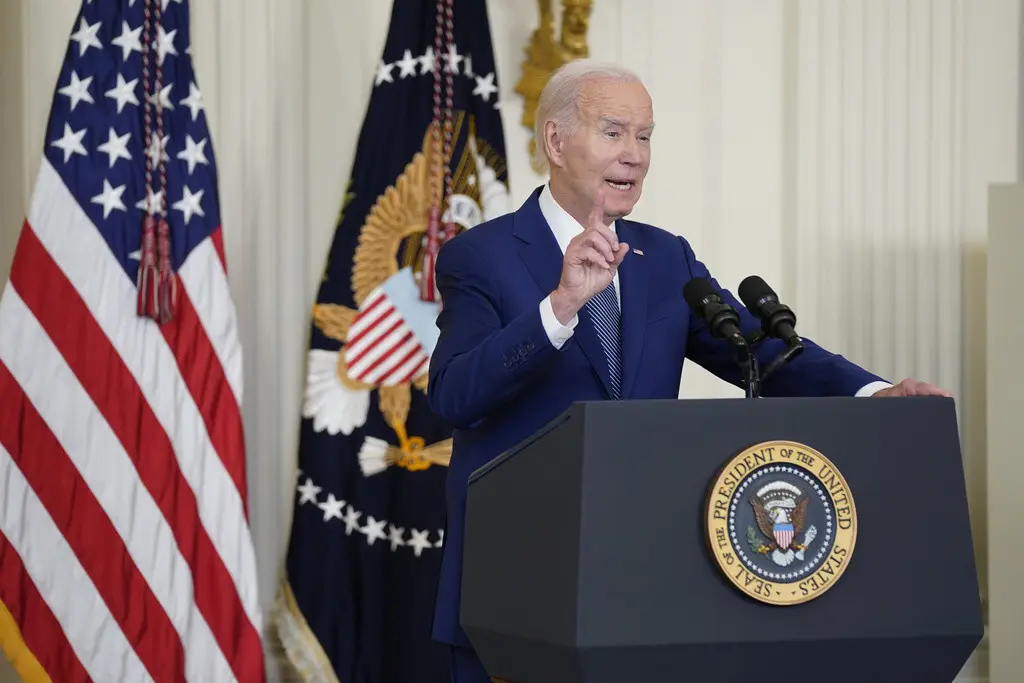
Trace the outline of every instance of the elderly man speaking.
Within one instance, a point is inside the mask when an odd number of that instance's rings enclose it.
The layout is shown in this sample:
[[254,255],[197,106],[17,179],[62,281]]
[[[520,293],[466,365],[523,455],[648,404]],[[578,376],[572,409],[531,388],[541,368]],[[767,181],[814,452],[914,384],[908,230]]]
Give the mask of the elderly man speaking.
[[[550,182],[536,189],[517,211],[481,224],[451,240],[440,251],[435,273],[444,308],[438,319],[440,336],[430,362],[428,395],[433,410],[456,428],[447,482],[447,532],[432,637],[451,646],[453,682],[484,683],[490,680],[459,624],[465,503],[469,474],[524,439],[578,401],[676,398],[684,359],[689,358],[729,383],[742,384],[731,345],[712,335],[681,297],[690,278],[712,278],[684,238],[663,229],[625,219],[640,197],[651,157],[654,119],[651,97],[638,77],[622,67],[578,59],[555,72],[541,95],[536,118],[537,151],[550,167]],[[764,396],[887,396],[921,394],[950,395],[937,387],[909,379],[894,385],[805,339],[803,353],[765,381],[761,389]],[[754,331],[760,324],[729,292],[722,290],[722,297],[740,313],[743,331]],[[763,343],[757,354],[765,364],[783,348],[779,340]]]

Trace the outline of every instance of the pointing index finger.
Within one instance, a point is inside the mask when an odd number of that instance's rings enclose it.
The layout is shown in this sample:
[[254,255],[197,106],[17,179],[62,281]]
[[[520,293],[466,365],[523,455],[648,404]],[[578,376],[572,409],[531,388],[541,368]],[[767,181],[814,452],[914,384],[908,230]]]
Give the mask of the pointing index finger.
[[603,189],[599,187],[595,199],[595,203],[590,213],[587,228],[594,230],[598,229],[603,225],[604,211],[604,196]]
[[614,230],[605,224],[605,212],[604,208],[605,202],[604,193],[603,189],[599,187],[596,194],[595,203],[588,218],[588,224],[584,230],[588,232],[592,231],[602,235],[613,252],[619,249],[619,241]]

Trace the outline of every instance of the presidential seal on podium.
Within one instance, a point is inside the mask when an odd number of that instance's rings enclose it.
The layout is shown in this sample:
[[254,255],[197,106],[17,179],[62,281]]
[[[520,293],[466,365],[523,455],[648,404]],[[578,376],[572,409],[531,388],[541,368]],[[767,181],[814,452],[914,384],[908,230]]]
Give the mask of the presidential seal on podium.
[[845,479],[833,463],[820,452],[804,444],[781,440],[759,443],[740,452],[722,467],[709,488],[706,509],[707,541],[716,564],[733,585],[753,599],[773,605],[794,605],[817,598],[833,587],[845,571],[852,557],[857,534],[857,516],[853,496]]

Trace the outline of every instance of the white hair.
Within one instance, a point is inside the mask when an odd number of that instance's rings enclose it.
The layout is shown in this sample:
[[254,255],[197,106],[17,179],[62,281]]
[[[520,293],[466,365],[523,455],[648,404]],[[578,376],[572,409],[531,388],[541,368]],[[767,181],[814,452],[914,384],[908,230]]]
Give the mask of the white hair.
[[554,121],[562,135],[573,135],[579,124],[579,100],[580,92],[584,84],[591,80],[605,80],[635,82],[642,81],[633,71],[614,63],[598,61],[591,59],[579,59],[568,62],[553,73],[541,93],[535,117],[534,133],[535,145],[533,160],[535,166],[543,171],[548,169],[548,159],[546,150],[544,129],[548,121]]

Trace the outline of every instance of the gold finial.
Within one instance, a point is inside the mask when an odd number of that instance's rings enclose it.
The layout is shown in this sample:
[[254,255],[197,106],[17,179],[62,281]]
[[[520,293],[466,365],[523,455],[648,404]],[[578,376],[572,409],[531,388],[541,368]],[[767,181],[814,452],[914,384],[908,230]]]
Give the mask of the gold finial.
[[[535,115],[540,95],[552,72],[567,62],[589,56],[589,49],[586,40],[593,0],[562,0],[561,37],[556,44],[554,37],[554,19],[551,0],[538,0],[540,19],[538,27],[531,36],[530,42],[525,51],[527,56],[522,65],[522,74],[514,90],[525,98],[521,123],[532,132],[535,121]],[[532,158],[537,141],[531,136],[528,151]],[[542,170],[534,167],[538,173]]]

